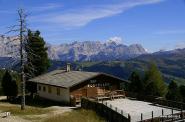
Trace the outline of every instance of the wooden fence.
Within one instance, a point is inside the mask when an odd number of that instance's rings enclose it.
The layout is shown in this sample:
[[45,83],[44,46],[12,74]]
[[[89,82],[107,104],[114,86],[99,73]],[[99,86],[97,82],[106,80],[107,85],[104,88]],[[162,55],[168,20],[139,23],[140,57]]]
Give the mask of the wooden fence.
[[[141,118],[140,122],[152,122],[150,121],[155,122],[155,121],[160,122],[169,122],[173,121],[184,120],[185,118],[185,103],[173,101],[164,99],[164,98],[156,96],[148,95],[142,95],[135,93],[129,92],[125,92],[126,96],[131,98],[135,98],[142,101],[145,101],[153,103],[154,105],[163,106],[163,107],[165,106],[169,108],[170,110],[171,108],[171,114],[165,115],[164,114],[163,108],[161,111],[161,115],[158,117],[153,117],[153,110],[151,113],[151,119],[143,120],[143,115],[144,117],[143,113],[141,113],[140,118]],[[173,110],[178,110],[181,111],[177,113],[173,113]]]
[[181,102],[171,101],[172,100],[167,100],[161,97],[149,95],[143,95],[135,93],[129,92],[125,92],[126,96],[128,97],[135,98],[139,100],[144,101],[151,102],[151,103],[160,105],[174,108],[182,110],[185,110],[185,103]]
[[131,119],[128,113],[128,117],[123,116],[123,111],[118,112],[118,108],[115,107],[114,109],[113,106],[109,106],[106,104],[99,103],[93,100],[91,100],[86,98],[82,98],[81,101],[81,107],[85,109],[90,109],[95,111],[96,113],[104,118],[109,122],[130,122]]
[[149,112],[140,113],[139,115],[139,113],[134,115],[132,113],[131,118],[130,116],[132,122],[137,122],[135,121],[140,122],[168,122],[177,121],[184,120],[185,118],[185,111],[176,111],[172,109],[170,113],[169,108],[168,110],[164,108],[160,110],[157,110]]
[[151,114],[151,118],[149,119],[143,119],[145,112],[144,114],[142,113],[141,112],[140,118],[141,118],[139,122],[171,122],[175,121],[184,120],[185,118],[185,112],[184,111],[173,113],[173,108],[170,115],[170,112],[169,114],[165,114],[164,111],[164,109],[160,110],[162,111],[157,111],[162,114],[156,117],[154,117],[154,113],[152,110]]
[[[137,120],[141,122],[169,122],[174,121],[181,120],[185,119],[185,111],[183,111],[185,107],[185,105],[184,103],[166,100],[155,96],[149,96],[139,95],[136,93],[125,92],[126,96],[129,97],[138,99],[138,100],[150,102],[157,105],[158,106],[165,106],[171,109],[171,113],[165,114],[163,113],[165,113],[163,109],[160,110],[162,111],[158,111],[158,113],[162,113],[160,115],[156,117],[156,115],[154,118],[154,114],[156,113],[156,111],[151,111],[151,113],[142,113],[141,111],[141,115],[136,117],[138,118]],[[133,117],[128,114],[129,113],[124,112],[118,108],[113,106],[112,105],[102,101],[102,103],[100,103],[92,99],[84,98],[82,98],[81,101],[81,107],[86,109],[90,109],[96,111],[96,113],[103,117],[109,122],[130,122],[132,117],[132,119],[134,119],[134,115]],[[146,119],[145,116],[146,114],[150,114],[151,118]],[[180,112],[174,112],[174,110],[178,110]]]

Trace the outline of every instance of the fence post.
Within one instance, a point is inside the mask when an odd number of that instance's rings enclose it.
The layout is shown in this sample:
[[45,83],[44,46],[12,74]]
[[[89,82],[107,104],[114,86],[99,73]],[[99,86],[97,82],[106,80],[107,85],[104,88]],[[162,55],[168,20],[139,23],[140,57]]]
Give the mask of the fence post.
[[117,111],[117,107],[115,107],[116,113]]
[[164,110],[162,108],[162,122],[164,121]]
[[143,119],[143,114],[141,112],[141,122]]
[[131,122],[131,117],[129,113],[128,116],[128,121]]
[[183,104],[181,104],[181,108],[183,111]]
[[162,108],[162,122],[163,122],[164,114],[164,110]]
[[121,110],[121,114],[123,115],[123,110]]
[[172,109],[172,122],[173,122],[173,107]]
[[183,109],[181,109],[181,116],[180,114],[182,120],[183,118]]
[[153,122],[153,110],[152,112],[152,122]]

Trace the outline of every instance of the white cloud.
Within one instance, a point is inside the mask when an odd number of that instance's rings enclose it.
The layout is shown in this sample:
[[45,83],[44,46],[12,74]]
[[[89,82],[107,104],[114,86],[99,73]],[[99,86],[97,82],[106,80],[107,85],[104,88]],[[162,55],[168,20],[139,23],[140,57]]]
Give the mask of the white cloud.
[[33,7],[30,8],[31,11],[37,11],[37,12],[50,10],[53,9],[61,8],[63,5],[54,3],[49,3],[44,5]]
[[106,41],[109,43],[115,42],[117,44],[123,44],[123,39],[121,37],[115,36],[116,37],[112,37],[108,40]]
[[85,8],[72,9],[67,11],[55,13],[45,14],[37,16],[33,16],[31,19],[36,21],[39,22],[43,22],[52,24],[56,24],[58,26],[62,26],[68,28],[79,27],[84,26],[93,21],[99,19],[112,16],[123,13],[123,12],[134,7],[143,5],[159,3],[165,0],[127,0],[123,2],[118,4],[108,5],[100,5],[84,7]]
[[175,48],[177,49],[181,49],[185,48],[185,41],[183,42],[179,42],[181,43],[176,44]]

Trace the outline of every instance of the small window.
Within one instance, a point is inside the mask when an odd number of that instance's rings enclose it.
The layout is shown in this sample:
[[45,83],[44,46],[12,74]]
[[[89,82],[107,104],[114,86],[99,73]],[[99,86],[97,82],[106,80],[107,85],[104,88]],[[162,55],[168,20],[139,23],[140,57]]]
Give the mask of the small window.
[[38,90],[41,91],[41,86],[40,87],[39,85]]
[[43,88],[44,93],[46,90],[45,85]]
[[60,88],[57,88],[57,95],[60,95]]
[[48,93],[51,93],[51,86],[48,86]]

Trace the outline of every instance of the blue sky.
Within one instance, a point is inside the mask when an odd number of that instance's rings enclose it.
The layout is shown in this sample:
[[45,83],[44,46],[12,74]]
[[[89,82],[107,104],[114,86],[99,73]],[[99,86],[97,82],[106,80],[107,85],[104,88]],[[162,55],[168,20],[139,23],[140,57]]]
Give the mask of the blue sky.
[[185,47],[185,0],[0,0],[0,35],[6,32],[8,26],[14,25],[17,19],[17,14],[16,10],[19,8],[24,8],[29,15],[27,19],[28,27],[33,30],[39,29],[42,35],[47,42],[53,44],[69,43],[75,41],[105,41],[111,38],[121,40],[123,44],[128,45],[138,43],[140,44],[150,52],[157,51],[161,49],[168,50],[176,48],[181,48]]

